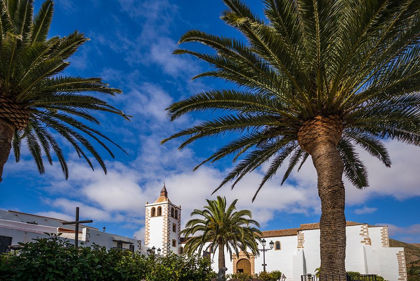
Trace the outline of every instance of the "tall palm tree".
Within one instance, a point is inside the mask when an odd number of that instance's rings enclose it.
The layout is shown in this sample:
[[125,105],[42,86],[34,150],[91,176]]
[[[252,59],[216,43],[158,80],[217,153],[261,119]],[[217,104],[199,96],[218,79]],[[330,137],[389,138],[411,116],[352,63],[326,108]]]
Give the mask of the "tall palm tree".
[[246,175],[267,161],[271,163],[257,191],[271,178],[289,156],[289,164],[283,179],[283,183],[295,166],[300,167],[310,155],[318,177],[318,191],[321,201],[322,214],[320,220],[321,242],[321,266],[323,274],[345,274],[345,193],[342,177],[343,173],[357,188],[368,187],[367,172],[355,149],[357,144],[388,166],[392,164],[382,140],[389,139],[420,146],[420,34],[420,0],[263,0],[266,19],[261,19],[239,0],[223,0],[228,7],[222,18],[226,23],[242,33],[247,42],[216,36],[195,30],[189,31],[180,39],[180,43],[198,42],[213,48],[217,53],[206,54],[183,49],[176,50],[174,54],[189,54],[209,63],[214,68],[193,78],[214,77],[237,84],[241,89],[207,91],[173,104],[168,109],[172,121],[191,111],[218,110],[227,114],[179,132],[163,141],[185,136],[190,136],[181,144],[180,149],[200,138],[215,136],[229,132],[240,132],[240,136],[224,146],[200,164],[216,161],[229,155],[234,155],[234,160],[244,157],[222,182],[218,188],[233,180],[232,187]]
[[15,158],[19,162],[21,142],[25,141],[36,163],[40,173],[44,173],[43,156],[50,164],[54,163],[50,151],[54,151],[66,178],[68,177],[68,168],[60,145],[52,133],[54,131],[70,143],[75,149],[79,157],[83,157],[93,169],[93,165],[86,152],[90,152],[106,173],[105,164],[101,157],[86,136],[96,141],[114,157],[109,148],[103,143],[104,139],[116,145],[113,141],[86,123],[100,124],[98,120],[92,115],[90,111],[104,111],[127,117],[124,113],[94,95],[87,95],[81,93],[90,92],[113,95],[122,91],[110,87],[98,78],[86,78],[67,76],[61,74],[70,64],[66,61],[88,38],[76,31],[68,36],[61,38],[57,36],[47,39],[53,15],[53,0],[48,0],[44,2],[35,16],[33,14],[33,0],[0,0],[0,139],[0,180],[3,173],[3,168],[13,147]]
[[199,235],[188,238],[184,250],[186,254],[191,255],[197,252],[200,254],[205,246],[205,251],[209,250],[213,252],[218,249],[218,265],[219,269],[225,266],[225,248],[230,255],[234,254],[239,255],[239,250],[244,251],[247,255],[250,252],[255,255],[259,253],[257,241],[259,241],[262,234],[260,230],[252,225],[259,227],[258,222],[252,219],[252,213],[248,210],[240,210],[236,211],[236,207],[237,199],[227,206],[225,197],[218,196],[216,200],[207,200],[208,204],[203,210],[196,209],[191,213],[191,217],[195,215],[200,216],[187,222],[185,229],[180,232],[181,235],[185,235],[186,238],[199,232]]

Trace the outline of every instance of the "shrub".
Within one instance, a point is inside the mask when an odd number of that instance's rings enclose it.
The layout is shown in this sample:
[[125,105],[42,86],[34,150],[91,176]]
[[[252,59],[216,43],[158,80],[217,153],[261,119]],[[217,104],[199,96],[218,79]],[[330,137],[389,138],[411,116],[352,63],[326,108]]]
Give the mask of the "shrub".
[[[347,272],[347,274],[351,279],[358,278],[356,279],[361,280],[363,281],[364,279],[364,278],[363,274],[362,274],[358,272],[354,272],[351,271]],[[385,279],[384,278],[380,276],[376,276],[376,281],[385,281]],[[366,278],[366,280],[371,280],[367,278]]]
[[271,273],[270,271],[271,278],[274,280],[280,280],[280,279],[282,275],[283,274],[279,271],[272,271]]
[[420,266],[415,266],[411,265],[413,266],[407,268],[408,277],[408,281],[420,281]]
[[1,280],[7,281],[16,280],[88,280],[134,280],[159,281],[163,280],[172,281],[209,280],[214,277],[214,273],[211,269],[209,260],[205,258],[178,256],[174,254],[164,257],[146,256],[135,253],[113,249],[107,251],[105,247],[96,246],[90,247],[82,247],[76,250],[68,241],[55,236],[49,238],[38,239],[34,242],[22,244],[23,249],[17,254],[0,255],[0,272]]
[[237,273],[230,275],[231,280],[248,281],[253,279],[253,278],[250,274],[246,273]]
[[271,281],[271,277],[269,273],[267,272],[261,272],[258,276],[258,278],[264,281]]

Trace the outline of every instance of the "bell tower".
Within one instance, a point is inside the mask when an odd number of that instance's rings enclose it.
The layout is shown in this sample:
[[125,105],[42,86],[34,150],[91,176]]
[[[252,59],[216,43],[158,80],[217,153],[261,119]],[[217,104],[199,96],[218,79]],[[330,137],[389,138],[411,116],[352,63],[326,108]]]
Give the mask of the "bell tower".
[[146,207],[145,220],[145,249],[155,247],[156,250],[161,248],[161,254],[165,256],[171,252],[179,254],[180,244],[179,246],[180,236],[179,234],[181,225],[181,207],[174,204],[169,200],[168,193],[165,183],[160,191],[160,195],[154,203],[149,204],[146,201],[145,209]]

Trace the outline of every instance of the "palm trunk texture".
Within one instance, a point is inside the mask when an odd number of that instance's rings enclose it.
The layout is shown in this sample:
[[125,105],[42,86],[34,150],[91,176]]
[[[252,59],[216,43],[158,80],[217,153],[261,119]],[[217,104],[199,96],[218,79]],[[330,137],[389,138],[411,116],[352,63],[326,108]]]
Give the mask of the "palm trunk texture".
[[224,248],[224,244],[219,242],[218,245],[219,252],[218,253],[218,264],[219,270],[224,267],[225,267],[225,259]]
[[314,120],[306,121],[299,131],[298,138],[300,146],[311,155],[313,163],[316,169],[318,178],[318,191],[321,202],[322,213],[320,221],[320,238],[321,260],[321,275],[328,274],[341,275],[345,275],[346,237],[345,198],[345,191],[342,177],[344,169],[344,165],[338,150],[337,145],[341,137],[343,128],[343,122],[339,117],[335,116],[322,117],[318,116]]
[[5,120],[0,118],[0,182],[2,181],[3,169],[4,166],[8,159],[11,149],[11,144],[14,132],[14,126]]

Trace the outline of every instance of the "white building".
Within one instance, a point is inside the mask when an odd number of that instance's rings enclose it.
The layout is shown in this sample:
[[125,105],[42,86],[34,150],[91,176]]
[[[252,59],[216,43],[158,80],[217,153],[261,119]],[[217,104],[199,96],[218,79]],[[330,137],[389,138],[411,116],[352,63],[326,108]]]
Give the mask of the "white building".
[[[74,244],[75,234],[75,229],[73,225],[63,225],[64,220],[13,211],[0,210],[0,253],[8,250],[8,246],[17,244],[20,242],[33,242],[33,239],[40,238],[45,238],[49,236],[44,233],[54,234],[58,235],[60,233],[62,238],[67,238],[69,242]],[[125,250],[138,251],[141,247],[141,240],[138,240],[100,231],[96,228],[85,225],[80,225],[78,235],[79,245],[84,246],[90,246],[94,243],[106,247],[107,249],[118,248]]]
[[174,204],[169,200],[167,191],[165,185],[164,185],[160,193],[160,197],[153,203],[149,204],[146,201],[145,224],[145,248],[151,248],[155,247],[156,251],[159,249],[163,255],[167,255],[170,252],[179,253],[179,249],[180,236],[179,234],[181,226],[181,207]]
[[[92,227],[81,225],[79,233],[80,245],[89,246],[95,243],[104,246],[108,249],[115,247],[135,251],[144,251],[154,247],[157,253],[159,248],[162,255],[166,255],[171,252],[181,254],[185,242],[179,235],[181,228],[181,206],[175,205],[169,199],[165,185],[155,203],[146,203],[145,226],[145,249],[141,249],[141,241],[104,232]],[[346,232],[347,236],[346,267],[347,271],[355,271],[365,274],[374,274],[379,275],[390,281],[407,281],[404,248],[389,247],[388,226],[373,226],[361,223],[347,222]],[[320,266],[320,236],[319,223],[301,224],[299,228],[267,231],[263,231],[263,237],[266,241],[268,248],[270,241],[274,242],[274,248],[266,252],[265,257],[268,271],[279,270],[287,276],[287,281],[301,281],[301,275],[312,273]],[[63,233],[63,236],[74,242],[75,231],[73,226],[62,224],[63,220],[11,211],[0,210],[0,253],[8,245],[31,241],[35,238],[46,237],[45,232],[54,234]],[[227,273],[245,272],[252,274],[263,271],[263,254],[248,257],[242,252],[238,258],[235,254],[229,260],[229,255],[225,251]],[[218,252],[213,253],[200,253],[204,256],[210,256],[213,261],[212,266],[216,272]]]
[[[406,281],[407,277],[404,252],[403,248],[389,247],[388,226],[373,226],[361,223],[347,222],[346,235],[347,233],[346,264],[347,271],[355,271],[364,274],[374,274],[379,275],[390,281]],[[313,274],[320,265],[320,232],[318,223],[311,224],[301,224],[299,228],[267,231],[262,232],[268,248],[270,242],[274,241],[274,248],[266,252],[265,257],[268,271],[279,270],[287,276],[287,281],[296,281],[301,280],[301,275]],[[146,203],[145,229],[146,227],[145,242],[147,248],[153,247],[162,249],[162,254],[166,255],[170,251],[181,254],[184,241],[179,235],[181,220],[181,206],[174,205],[169,199],[165,185],[158,199],[152,204]],[[245,272],[252,274],[263,271],[263,258],[262,253],[258,256],[247,256],[242,252],[239,256],[233,255],[230,260],[227,252],[225,252],[227,273]],[[218,250],[213,253],[200,253],[205,256],[210,255],[213,261],[212,267],[217,272],[217,264]]]

